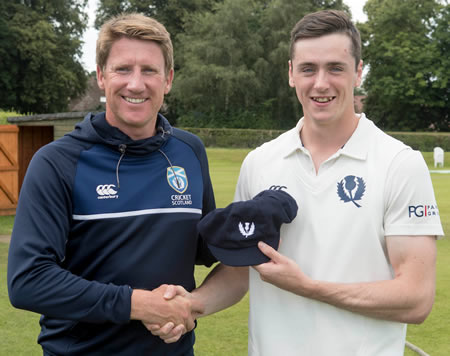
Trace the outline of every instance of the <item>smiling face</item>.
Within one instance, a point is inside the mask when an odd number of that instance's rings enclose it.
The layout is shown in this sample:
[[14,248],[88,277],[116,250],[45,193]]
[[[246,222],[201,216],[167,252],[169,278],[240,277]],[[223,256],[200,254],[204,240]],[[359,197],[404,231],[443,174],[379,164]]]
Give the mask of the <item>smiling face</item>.
[[349,123],[355,119],[353,89],[360,84],[362,72],[362,60],[355,71],[355,60],[351,53],[351,40],[346,34],[335,33],[319,37],[303,39],[297,41],[294,46],[293,57],[289,64],[289,85],[295,88],[297,96],[302,106],[306,121],[319,125],[335,125]]
[[170,91],[173,78],[173,69],[166,76],[164,57],[161,49],[156,42],[128,38],[124,37],[114,42],[112,46],[104,68],[97,67],[97,81],[100,88],[105,90],[106,100],[106,119],[109,124],[119,129],[135,140],[154,136],[157,115],[163,103],[164,95]]

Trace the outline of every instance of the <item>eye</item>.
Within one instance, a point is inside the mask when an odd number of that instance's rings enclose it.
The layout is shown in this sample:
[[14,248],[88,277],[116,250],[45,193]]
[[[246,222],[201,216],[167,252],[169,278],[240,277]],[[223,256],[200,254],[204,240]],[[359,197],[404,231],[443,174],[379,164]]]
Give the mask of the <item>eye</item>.
[[117,67],[115,71],[120,74],[126,74],[130,72],[130,68],[128,67]]
[[156,72],[157,71],[152,68],[144,68],[143,70],[142,68],[142,73],[148,75],[152,74]]
[[342,72],[344,69],[340,66],[332,66],[331,68],[330,66],[330,71],[333,72]]
[[314,67],[303,67],[299,69],[302,74],[309,75],[313,74],[315,71]]

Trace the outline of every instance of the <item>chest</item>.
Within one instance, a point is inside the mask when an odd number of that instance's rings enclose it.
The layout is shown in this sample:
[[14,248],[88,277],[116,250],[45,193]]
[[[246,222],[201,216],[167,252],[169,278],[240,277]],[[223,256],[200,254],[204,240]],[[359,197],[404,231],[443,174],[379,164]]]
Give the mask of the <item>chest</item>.
[[90,150],[82,153],[78,162],[73,189],[73,210],[75,215],[106,214],[111,213],[140,211],[145,212],[152,209],[170,209],[179,208],[202,209],[202,178],[200,165],[194,154],[189,152],[177,152],[170,149],[167,154],[173,157],[170,161],[158,151],[139,157],[125,156],[119,161],[120,157],[117,153],[101,147],[95,147]]

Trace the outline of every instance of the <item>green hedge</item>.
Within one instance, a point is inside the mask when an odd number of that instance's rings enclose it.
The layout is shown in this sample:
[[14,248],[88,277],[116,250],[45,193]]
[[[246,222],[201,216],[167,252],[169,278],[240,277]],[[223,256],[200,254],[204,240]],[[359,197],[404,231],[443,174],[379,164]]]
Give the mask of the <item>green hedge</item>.
[[[279,130],[238,129],[214,128],[183,128],[193,133],[200,137],[204,143],[206,147],[246,148],[254,148],[279,136],[279,135],[285,131]],[[387,132],[392,136],[402,141],[414,149],[424,152],[432,152],[434,147],[438,146],[444,149],[444,151],[450,151],[450,133],[420,133],[398,132]]]
[[255,148],[266,142],[278,137],[278,136],[285,131],[279,130],[270,130],[248,129],[238,129],[216,128],[182,128],[185,130],[191,132],[200,137],[206,147],[244,148]]
[[389,132],[387,133],[396,138],[415,149],[424,152],[432,152],[434,147],[441,147],[445,151],[450,151],[450,133],[426,133],[404,132]]

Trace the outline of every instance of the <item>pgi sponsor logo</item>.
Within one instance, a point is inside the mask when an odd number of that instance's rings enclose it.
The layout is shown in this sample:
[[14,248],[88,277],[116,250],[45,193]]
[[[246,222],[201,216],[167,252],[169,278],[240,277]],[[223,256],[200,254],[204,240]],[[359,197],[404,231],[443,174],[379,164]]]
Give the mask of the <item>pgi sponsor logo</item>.
[[423,218],[421,217],[439,216],[439,211],[436,205],[412,205],[408,207],[409,214],[409,218],[414,217]]
[[172,166],[167,168],[167,180],[169,184],[170,187],[180,194],[183,194],[186,190],[188,186],[188,181],[186,173],[184,168],[177,166]]
[[96,191],[98,195],[97,199],[117,199],[118,197],[116,189],[115,191],[116,186],[113,184],[102,184],[104,185],[99,185],[96,187]]

